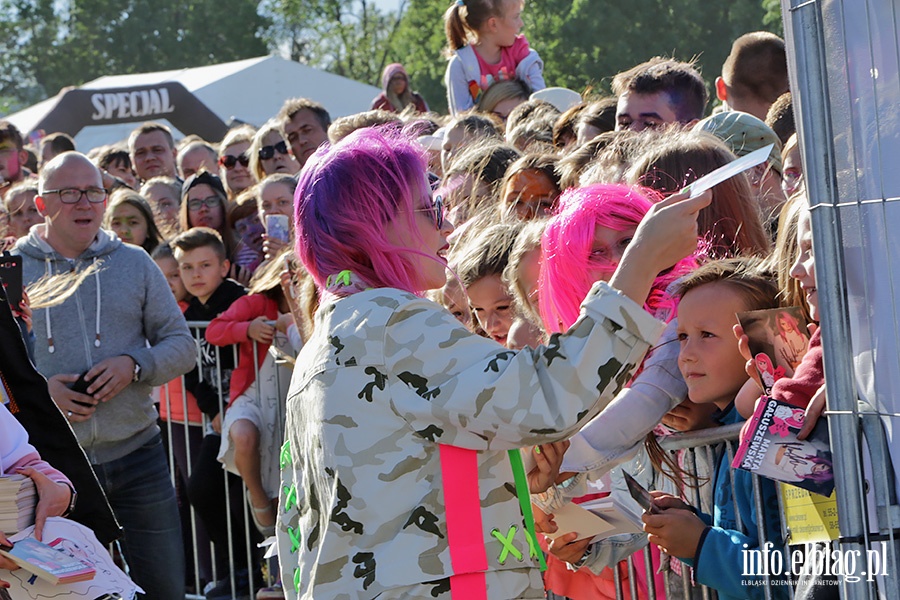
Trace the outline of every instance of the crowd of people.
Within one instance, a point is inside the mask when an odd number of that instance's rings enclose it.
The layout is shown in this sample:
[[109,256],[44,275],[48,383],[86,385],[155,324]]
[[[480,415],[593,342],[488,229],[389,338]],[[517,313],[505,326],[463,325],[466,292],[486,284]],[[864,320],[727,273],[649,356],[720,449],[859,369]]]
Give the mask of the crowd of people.
[[[22,259],[25,288],[60,278],[75,287],[62,302],[14,307],[32,358],[90,460],[124,533],[123,555],[147,598],[179,599],[195,578],[206,584],[206,598],[610,598],[629,593],[629,583],[613,583],[617,571],[644,596],[680,598],[706,584],[724,598],[762,597],[764,589],[742,574],[741,550],[760,546],[756,523],[763,522],[767,540],[781,546],[781,518],[772,481],[761,480],[763,514],[758,514],[749,474],[732,471],[723,452],[692,468],[658,449],[665,435],[744,421],[763,392],[735,313],[795,305],[815,324],[818,312],[810,228],[782,39],[760,31],[738,37],[714,87],[719,104],[709,117],[708,88],[694,64],[657,56],[614,76],[610,97],[589,97],[546,86],[543,63],[521,33],[523,4],[517,0],[456,0],[446,13],[448,116],[431,113],[401,64],[389,64],[371,111],[332,119],[325,107],[307,98],[288,99],[268,123],[235,127],[217,144],[190,134],[177,142],[165,124],[145,122],[122,144],[80,152],[66,134],[49,134],[31,151],[11,122],[0,122],[4,246]],[[644,532],[593,541],[572,531],[558,536],[553,514],[567,503],[622,491],[626,469],[653,490],[655,510],[644,515]],[[772,393],[817,417],[824,405],[821,341],[814,333],[807,353],[792,345],[792,376],[776,383]],[[688,185],[724,164],[771,144],[767,161],[692,198]],[[280,574],[274,587],[249,589],[261,561],[255,544],[273,534],[277,539]],[[769,586],[774,597],[828,598],[829,587],[815,577]],[[619,561],[646,552],[657,573],[621,571]],[[711,485],[711,505],[688,506],[688,489]],[[187,505],[200,517],[195,540],[182,532]],[[68,483],[60,478],[53,504],[61,514]],[[12,467],[32,455],[24,445]]]

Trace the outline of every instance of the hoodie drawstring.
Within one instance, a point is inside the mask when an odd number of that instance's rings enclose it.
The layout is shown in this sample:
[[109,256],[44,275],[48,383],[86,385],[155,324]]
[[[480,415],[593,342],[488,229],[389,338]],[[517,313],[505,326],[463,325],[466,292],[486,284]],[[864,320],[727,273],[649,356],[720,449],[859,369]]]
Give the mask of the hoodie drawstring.
[[[101,295],[100,284],[99,269],[95,269],[94,275],[95,279],[96,297],[95,337],[94,346],[99,348],[101,345],[100,324],[101,304]],[[93,257],[92,265],[96,266],[97,257]]]
[[[54,342],[52,336],[50,313],[50,307],[45,307],[45,317],[47,334],[48,348],[48,352],[51,354],[55,352]],[[52,273],[52,265],[49,257],[45,257],[45,276],[49,278]]]
[[[94,274],[95,279],[96,295],[95,334],[94,346],[98,348],[101,346],[100,319],[101,311],[101,295],[99,269],[95,269]],[[55,352],[55,347],[52,335],[52,331],[50,315],[50,307],[45,307],[45,313],[48,347],[48,352],[51,354]],[[52,264],[50,258],[46,256],[45,261],[45,275],[49,278],[52,274]],[[93,257],[92,264],[96,266],[97,257]],[[74,265],[72,269],[74,272]]]

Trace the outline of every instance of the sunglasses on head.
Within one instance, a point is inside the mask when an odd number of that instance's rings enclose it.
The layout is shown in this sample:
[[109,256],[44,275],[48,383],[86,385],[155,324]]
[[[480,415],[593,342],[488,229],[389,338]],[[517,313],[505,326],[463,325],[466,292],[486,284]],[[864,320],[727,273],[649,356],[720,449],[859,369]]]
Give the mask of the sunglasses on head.
[[258,154],[260,160],[267,160],[273,158],[276,151],[280,154],[284,155],[288,154],[288,150],[285,140],[273,145],[264,146],[259,149]]
[[233,169],[238,162],[244,167],[249,166],[249,157],[243,153],[238,156],[228,155],[223,155],[219,160],[219,164],[229,170]]

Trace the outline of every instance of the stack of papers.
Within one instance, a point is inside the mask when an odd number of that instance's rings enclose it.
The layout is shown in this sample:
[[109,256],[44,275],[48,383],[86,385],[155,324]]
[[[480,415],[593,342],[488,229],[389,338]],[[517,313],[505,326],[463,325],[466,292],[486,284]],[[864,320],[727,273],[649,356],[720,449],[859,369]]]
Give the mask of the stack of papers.
[[0,530],[7,536],[14,535],[20,531],[34,524],[35,507],[37,500],[36,490],[33,481],[28,477],[16,474],[0,477]]

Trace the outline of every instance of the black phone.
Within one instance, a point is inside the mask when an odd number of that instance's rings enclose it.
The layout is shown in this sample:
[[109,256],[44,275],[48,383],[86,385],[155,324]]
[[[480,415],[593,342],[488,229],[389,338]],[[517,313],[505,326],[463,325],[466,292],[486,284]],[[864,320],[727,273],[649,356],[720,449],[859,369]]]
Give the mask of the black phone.
[[[87,390],[93,381],[93,379],[89,380],[86,377],[87,372],[84,372],[72,385],[70,389],[80,394],[89,395]],[[81,402],[73,401],[77,404],[87,407],[93,407],[93,405]]]
[[14,310],[18,310],[23,297],[23,285],[22,262],[21,257],[12,255],[8,252],[4,252],[0,257],[0,278],[9,304]]

